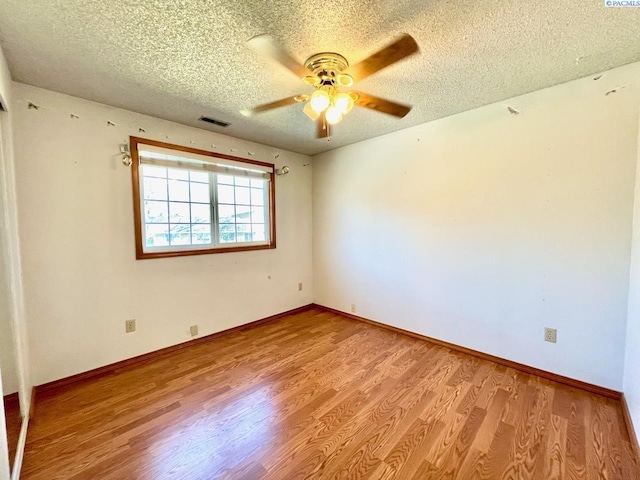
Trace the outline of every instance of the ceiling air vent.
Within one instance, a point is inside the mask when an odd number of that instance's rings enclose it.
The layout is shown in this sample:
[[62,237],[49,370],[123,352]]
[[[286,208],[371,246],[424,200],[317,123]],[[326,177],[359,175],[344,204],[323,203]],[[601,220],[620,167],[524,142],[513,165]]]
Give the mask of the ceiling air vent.
[[206,116],[202,116],[199,120],[205,122],[218,126],[223,127],[227,127],[231,124],[226,122],[225,122],[214,119]]

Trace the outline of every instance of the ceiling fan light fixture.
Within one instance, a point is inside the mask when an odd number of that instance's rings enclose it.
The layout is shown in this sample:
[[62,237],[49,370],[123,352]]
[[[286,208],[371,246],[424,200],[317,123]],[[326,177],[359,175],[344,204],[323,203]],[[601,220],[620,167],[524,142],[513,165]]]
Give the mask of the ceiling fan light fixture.
[[353,85],[354,81],[353,77],[347,74],[340,74],[337,79],[340,86],[347,87],[349,87]]
[[309,103],[312,109],[319,114],[324,111],[329,107],[330,103],[330,96],[325,90],[321,89],[317,89],[311,96]]
[[343,118],[343,114],[338,107],[332,105],[326,109],[325,115],[327,123],[332,124],[332,125],[340,122]]
[[314,90],[311,95],[301,94],[258,106],[250,110],[245,110],[240,113],[248,116],[297,103],[304,103],[303,111],[309,118],[317,123],[317,138],[330,138],[330,124],[336,124],[356,106],[370,109],[402,118],[411,110],[410,106],[400,104],[364,93],[356,93],[347,91],[352,85],[401,60],[419,51],[418,43],[409,35],[403,34],[390,44],[351,67],[345,57],[335,52],[323,52],[312,55],[302,65],[287,52],[275,43],[272,37],[265,35],[259,35],[249,40],[249,45],[257,51],[270,57],[289,70]]
[[306,102],[304,109],[303,107],[303,112],[313,121],[315,121],[319,118],[320,114],[315,111],[312,107],[310,102]]
[[336,108],[344,115],[350,112],[354,105],[354,100],[349,93],[339,93],[333,98],[333,102]]
[[320,84],[321,81],[320,80],[317,76],[313,76],[309,75],[311,76],[306,76],[301,79],[307,84],[312,86],[316,86]]

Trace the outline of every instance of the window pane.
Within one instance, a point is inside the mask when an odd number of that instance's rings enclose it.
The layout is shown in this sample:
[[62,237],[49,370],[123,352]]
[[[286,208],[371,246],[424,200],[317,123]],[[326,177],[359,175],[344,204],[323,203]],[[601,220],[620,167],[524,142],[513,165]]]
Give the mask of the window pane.
[[255,205],[252,209],[251,219],[252,223],[265,223],[264,207],[255,207]]
[[211,223],[211,208],[209,204],[191,204],[191,223]]
[[145,223],[164,223],[168,222],[168,202],[152,201],[144,201],[144,219]]
[[240,224],[236,226],[236,242],[248,242],[252,241],[252,232],[250,224]]
[[218,185],[218,202],[221,203],[231,204],[235,203],[234,194],[234,187],[230,186],[222,185]]
[[231,224],[220,224],[220,243],[228,243],[235,242],[235,225]]
[[143,176],[147,177],[158,177],[167,178],[167,169],[164,167],[158,167],[145,164],[143,166]]
[[209,184],[199,183],[190,183],[191,199],[192,202],[196,202],[209,203]]
[[[167,154],[160,163],[139,163],[137,173],[133,176],[140,179],[139,190],[140,198],[136,199],[141,218],[137,219],[136,240],[144,246],[142,253],[138,252],[137,258],[152,258],[154,250],[158,252],[158,256],[200,253],[221,246],[231,247],[249,245],[253,242],[262,245],[272,236],[269,209],[274,186],[268,175],[255,174],[260,167],[237,160],[221,173],[206,170],[203,166],[188,162],[196,157],[184,151],[183,147],[166,145]],[[221,158],[211,158],[212,164],[224,166],[226,162]],[[143,148],[134,148],[143,160],[145,153]],[[193,153],[208,154],[193,149]],[[253,174],[265,178],[252,178]]]
[[209,175],[207,172],[191,171],[190,172],[190,178],[192,182],[199,182],[208,183],[209,181]]
[[183,181],[173,180],[169,180],[169,199],[173,201],[182,201],[189,202],[189,182]]
[[254,205],[264,205],[264,190],[260,189],[252,188],[251,191],[251,204]]
[[173,169],[169,168],[168,171],[168,177],[171,179],[188,180],[189,176],[189,172],[188,170],[180,169]]
[[211,244],[211,224],[198,224],[196,225],[191,225],[191,229],[192,241],[193,244]]
[[168,238],[169,240],[169,228],[168,224],[146,224],[145,227],[145,246],[165,246],[169,245]]
[[170,241],[171,245],[189,245],[191,233],[189,224],[183,224],[179,225],[171,225],[170,230]]
[[170,223],[190,223],[189,203],[184,203],[170,202]]
[[143,181],[144,199],[163,200],[167,200],[167,182],[165,179],[150,177],[144,177]]
[[254,241],[264,241],[266,240],[265,233],[265,225],[256,224],[252,224],[253,240]]
[[235,233],[235,228],[236,228],[235,224],[220,224],[220,232],[223,233]]
[[247,206],[236,206],[236,223],[251,223],[251,207]]
[[235,209],[234,205],[226,205],[220,204],[218,210],[218,217],[220,223],[235,223]]
[[237,204],[248,205],[250,204],[250,189],[248,188],[240,187],[236,187],[235,190],[235,196],[236,200],[235,203]]

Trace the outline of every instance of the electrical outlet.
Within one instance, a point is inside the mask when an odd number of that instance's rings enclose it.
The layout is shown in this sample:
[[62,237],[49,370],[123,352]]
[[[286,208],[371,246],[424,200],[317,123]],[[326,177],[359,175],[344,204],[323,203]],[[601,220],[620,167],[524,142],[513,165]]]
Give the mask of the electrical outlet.
[[190,327],[190,332],[191,336],[195,336],[198,335],[198,325],[194,325]]
[[351,304],[351,313],[354,313],[355,315],[356,311],[356,304]]
[[555,343],[557,342],[557,330],[552,328],[545,327],[544,340],[548,342]]
[[302,282],[299,282],[298,285],[298,291],[302,291],[303,290],[303,286]]
[[125,320],[125,331],[126,333],[130,333],[135,332],[136,328],[136,321],[135,319]]

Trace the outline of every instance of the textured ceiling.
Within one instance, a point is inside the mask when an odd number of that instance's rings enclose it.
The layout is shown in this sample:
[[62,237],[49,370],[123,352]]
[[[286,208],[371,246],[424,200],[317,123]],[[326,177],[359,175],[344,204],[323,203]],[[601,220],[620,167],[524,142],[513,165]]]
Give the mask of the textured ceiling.
[[[524,2],[520,0],[472,1],[432,0],[277,0],[273,1],[201,0],[140,0],[99,2],[92,0],[0,0],[0,42],[15,80],[40,87],[302,153],[314,154],[640,60],[640,8],[606,8],[603,1],[565,0]],[[254,35],[269,33],[301,62],[318,51],[337,51],[354,64],[388,43],[400,33],[410,33],[420,45],[421,52],[358,83],[354,88],[415,107],[403,120],[357,107],[335,128],[330,141],[315,139],[315,125],[303,114],[301,105],[286,107],[252,118],[243,118],[239,110],[311,90],[286,69],[249,49],[245,42]],[[227,129],[198,123],[201,114],[232,123]]]

